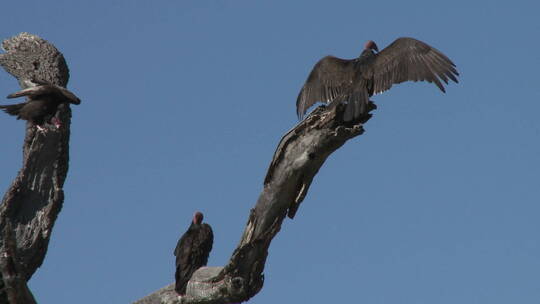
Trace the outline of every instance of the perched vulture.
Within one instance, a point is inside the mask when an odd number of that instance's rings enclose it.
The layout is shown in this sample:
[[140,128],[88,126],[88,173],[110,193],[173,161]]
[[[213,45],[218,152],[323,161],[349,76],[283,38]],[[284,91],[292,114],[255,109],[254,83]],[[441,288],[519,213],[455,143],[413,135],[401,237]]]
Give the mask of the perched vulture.
[[55,116],[58,106],[63,103],[80,104],[80,99],[68,90],[60,86],[39,81],[32,81],[39,85],[33,86],[8,95],[7,98],[15,98],[24,96],[28,96],[27,102],[10,105],[0,105],[0,109],[2,109],[7,113],[21,119],[29,121],[36,125],[39,130],[44,131],[45,129],[41,126],[45,123],[53,122],[58,129],[61,125]]
[[180,239],[174,251],[174,255],[176,256],[175,290],[181,295],[185,294],[187,284],[193,273],[199,268],[206,265],[213,243],[213,233],[210,225],[203,223],[203,214],[200,212],[195,212],[192,222],[188,229]]
[[322,102],[327,104],[343,102],[347,104],[345,109],[344,120],[348,121],[359,118],[366,110],[370,96],[390,89],[392,85],[407,81],[426,81],[435,83],[441,91],[446,92],[441,81],[448,84],[448,78],[457,83],[458,73],[453,62],[441,52],[421,41],[411,38],[399,38],[379,53],[376,43],[370,40],[365,44],[365,48],[358,58],[348,60],[330,56],[323,57],[314,67],[301,90],[297,99],[297,112],[299,119],[302,119],[308,109],[317,102]]

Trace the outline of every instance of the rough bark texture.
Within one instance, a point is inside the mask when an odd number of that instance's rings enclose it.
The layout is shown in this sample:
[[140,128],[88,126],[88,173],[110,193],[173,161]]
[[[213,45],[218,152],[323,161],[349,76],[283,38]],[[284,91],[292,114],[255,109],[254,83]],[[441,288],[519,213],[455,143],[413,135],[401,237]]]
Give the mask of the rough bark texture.
[[[23,165],[17,176],[3,198],[0,208],[0,231],[4,232],[0,235],[0,272],[2,276],[0,283],[0,303],[6,303],[9,296],[10,303],[31,303],[20,299],[16,301],[10,297],[11,288],[19,288],[17,295],[22,296],[29,291],[25,284],[44,260],[54,223],[61,209],[64,197],[62,189],[68,169],[71,110],[68,105],[60,105],[57,116],[63,124],[60,130],[50,130],[44,134],[40,132],[29,122],[26,126],[26,134],[23,146]],[[63,56],[53,45],[38,37],[27,33],[22,33],[3,42],[2,46],[6,53],[0,54],[0,64],[7,72],[16,77],[23,88],[28,87],[28,80],[41,80],[63,86],[67,84],[69,77],[68,69]]]
[[[237,248],[233,253],[228,265],[224,267],[204,267],[195,272],[188,285],[186,296],[180,297],[174,292],[174,284],[169,285],[138,301],[134,304],[203,303],[207,304],[228,303],[237,303],[246,301],[259,292],[264,282],[263,272],[270,242],[279,231],[286,215],[293,218],[306,194],[314,177],[329,155],[343,145],[346,141],[363,133],[362,125],[372,116],[368,113],[358,121],[347,123],[343,121],[343,105],[336,107],[320,107],[284,136],[278,146],[266,176],[263,189],[255,206],[250,213],[247,225]],[[375,105],[370,102],[370,108],[374,109]]]
[[12,234],[13,231],[11,225],[7,222],[2,233],[3,241],[0,251],[0,272],[2,276],[4,286],[3,289],[3,295],[2,303],[12,303],[31,304],[36,303],[35,300],[26,283],[26,279],[22,276],[15,259],[17,255],[16,244],[15,240]]

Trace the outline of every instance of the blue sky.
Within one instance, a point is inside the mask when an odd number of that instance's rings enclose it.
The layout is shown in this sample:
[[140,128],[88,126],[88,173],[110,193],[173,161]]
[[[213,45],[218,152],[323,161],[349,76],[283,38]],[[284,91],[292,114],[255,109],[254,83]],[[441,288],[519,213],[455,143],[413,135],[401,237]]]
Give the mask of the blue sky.
[[[130,303],[173,281],[173,249],[179,236],[186,230],[194,210],[201,210],[214,229],[215,241],[209,265],[225,265],[239,240],[251,207],[255,204],[272,154],[282,135],[296,124],[295,99],[313,64],[327,54],[349,59],[358,55],[366,40],[375,40],[381,49],[402,35],[418,38],[445,52],[456,64],[461,75],[459,84],[450,84],[445,95],[430,83],[406,83],[372,99],[380,106],[366,126],[366,134],[350,141],[330,157],[320,171],[294,221],[287,220],[272,243],[265,270],[265,287],[251,302],[260,304],[271,303],[537,303],[540,298],[540,220],[540,137],[538,76],[540,39],[539,3],[531,1],[494,2],[378,1],[123,1],[9,1],[0,12],[0,39],[4,39],[24,31],[34,33],[56,45],[65,56],[71,71],[69,86],[83,101],[73,108],[70,169],[65,186],[65,204],[55,226],[45,262],[29,283],[39,303]],[[7,189],[20,167],[25,124],[0,112],[3,141],[0,163],[0,189]],[[16,80],[0,71],[0,96],[19,90]]]

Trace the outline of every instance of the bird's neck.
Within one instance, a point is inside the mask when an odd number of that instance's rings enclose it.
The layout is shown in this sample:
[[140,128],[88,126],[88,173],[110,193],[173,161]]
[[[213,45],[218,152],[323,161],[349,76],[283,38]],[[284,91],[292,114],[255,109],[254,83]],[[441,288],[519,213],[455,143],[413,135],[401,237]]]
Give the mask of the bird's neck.
[[375,53],[370,49],[365,49],[360,55],[357,59],[360,62],[364,62],[374,57],[375,55]]

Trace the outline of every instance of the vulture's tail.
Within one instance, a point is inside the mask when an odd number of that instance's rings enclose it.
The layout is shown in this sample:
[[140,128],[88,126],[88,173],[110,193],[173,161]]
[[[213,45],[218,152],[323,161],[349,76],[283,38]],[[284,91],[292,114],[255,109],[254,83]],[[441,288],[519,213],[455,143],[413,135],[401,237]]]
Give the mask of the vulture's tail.
[[5,105],[0,105],[0,109],[9,114],[15,116],[19,116],[21,110],[25,104],[26,103],[19,103],[21,104]]
[[344,121],[350,121],[355,120],[359,118],[366,113],[368,102],[369,104],[369,96],[366,90],[354,90],[348,98],[347,107],[346,105],[344,116]]

